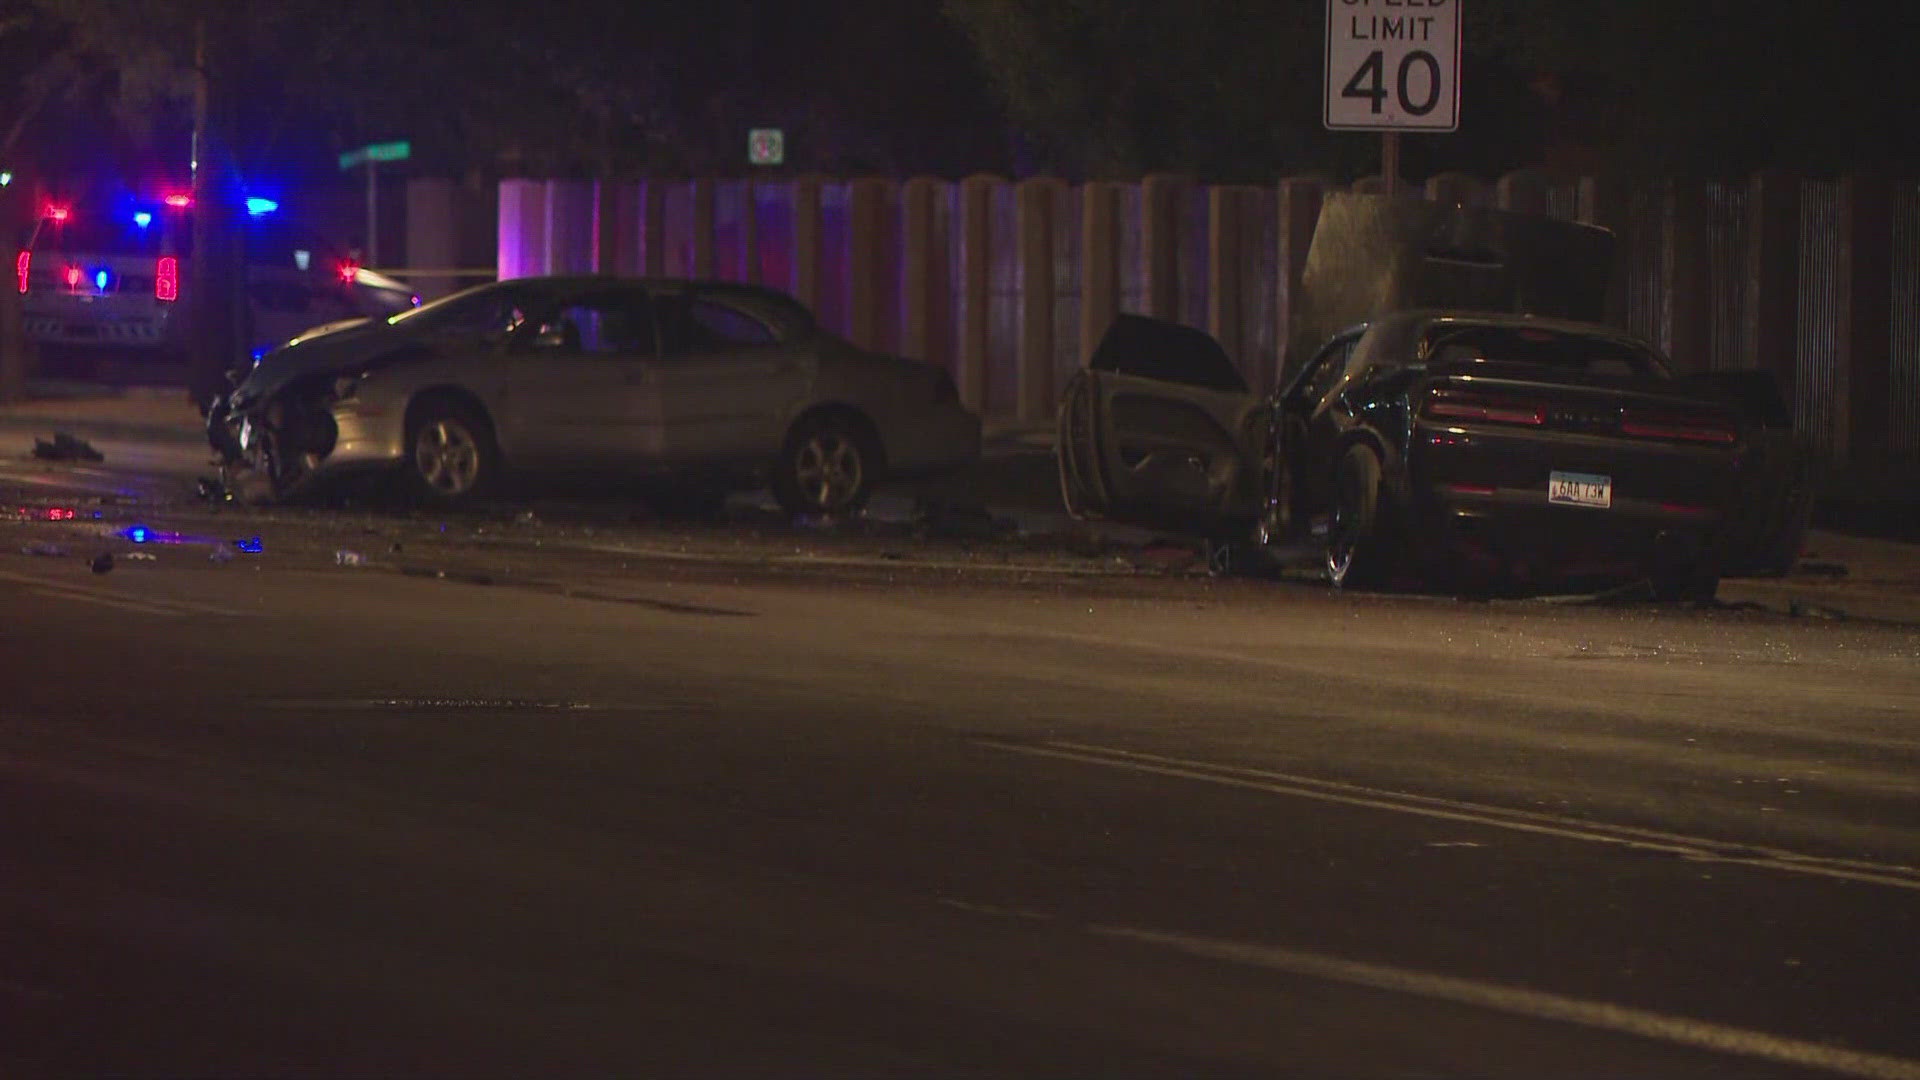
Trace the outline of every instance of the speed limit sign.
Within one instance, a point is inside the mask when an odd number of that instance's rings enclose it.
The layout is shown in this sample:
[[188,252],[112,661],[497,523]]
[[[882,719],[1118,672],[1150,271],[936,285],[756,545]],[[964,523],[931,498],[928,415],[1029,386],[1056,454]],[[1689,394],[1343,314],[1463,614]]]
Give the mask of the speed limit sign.
[[1328,0],[1324,120],[1328,129],[1453,131],[1458,125],[1461,0]]

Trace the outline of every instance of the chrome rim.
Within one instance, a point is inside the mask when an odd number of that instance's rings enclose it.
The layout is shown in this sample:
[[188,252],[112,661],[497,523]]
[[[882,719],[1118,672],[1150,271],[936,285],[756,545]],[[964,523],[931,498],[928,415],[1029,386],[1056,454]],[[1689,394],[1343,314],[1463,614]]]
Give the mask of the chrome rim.
[[416,471],[428,487],[440,495],[460,495],[470,490],[478,479],[481,462],[479,445],[471,433],[459,422],[449,419],[438,419],[424,426],[417,437],[414,456]]
[[1351,564],[1355,546],[1354,525],[1355,514],[1353,509],[1355,480],[1343,470],[1337,481],[1337,487],[1328,525],[1327,540],[1327,568],[1330,578],[1337,584],[1343,580]]
[[849,435],[836,431],[821,431],[810,435],[797,452],[794,472],[799,492],[820,511],[836,511],[851,503],[862,487],[864,466],[859,447]]

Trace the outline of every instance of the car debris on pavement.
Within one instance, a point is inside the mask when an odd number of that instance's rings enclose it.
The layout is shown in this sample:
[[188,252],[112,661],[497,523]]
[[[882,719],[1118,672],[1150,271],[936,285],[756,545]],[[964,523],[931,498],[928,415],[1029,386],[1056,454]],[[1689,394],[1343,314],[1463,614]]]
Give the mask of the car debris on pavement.
[[36,459],[54,461],[84,461],[97,463],[104,460],[104,456],[89,443],[66,432],[56,432],[51,441],[36,439],[33,454]]

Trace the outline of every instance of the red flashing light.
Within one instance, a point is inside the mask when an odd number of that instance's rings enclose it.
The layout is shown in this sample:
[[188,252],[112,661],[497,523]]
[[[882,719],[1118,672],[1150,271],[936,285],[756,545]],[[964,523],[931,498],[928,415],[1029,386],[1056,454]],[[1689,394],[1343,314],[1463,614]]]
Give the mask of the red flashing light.
[[45,212],[45,217],[57,223],[64,223],[70,219],[70,208],[62,206],[49,206]]
[[156,263],[154,294],[156,299],[162,301],[175,301],[178,297],[178,269],[177,258],[173,256],[161,256]]
[[81,278],[81,269],[77,266],[70,265],[65,268],[64,278],[68,287],[78,289]]
[[18,280],[18,291],[22,294],[28,293],[29,287],[29,276],[31,257],[31,250],[22,250],[18,255],[16,261],[16,272]]
[[165,195],[163,202],[169,207],[179,209],[190,208],[193,203],[193,198],[190,194],[178,193]]
[[46,520],[53,521],[74,520],[76,516],[75,510],[70,508],[54,507],[46,509]]
[[338,276],[341,282],[347,284],[352,284],[355,280],[358,269],[358,264],[350,260],[343,260],[336,268]]

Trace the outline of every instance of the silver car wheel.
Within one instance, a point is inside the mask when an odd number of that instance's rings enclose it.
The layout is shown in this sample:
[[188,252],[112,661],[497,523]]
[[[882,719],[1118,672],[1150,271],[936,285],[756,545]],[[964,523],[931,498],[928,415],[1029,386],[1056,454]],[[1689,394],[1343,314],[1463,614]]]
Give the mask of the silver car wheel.
[[465,425],[451,418],[441,418],[423,426],[416,437],[414,456],[415,469],[423,482],[436,493],[447,496],[458,496],[472,489],[478,480],[481,468],[481,450],[477,441]]
[[823,430],[812,433],[799,449],[795,459],[794,475],[801,493],[821,512],[833,512],[849,504],[861,490],[864,473],[864,463],[859,446],[847,433],[836,430]]

